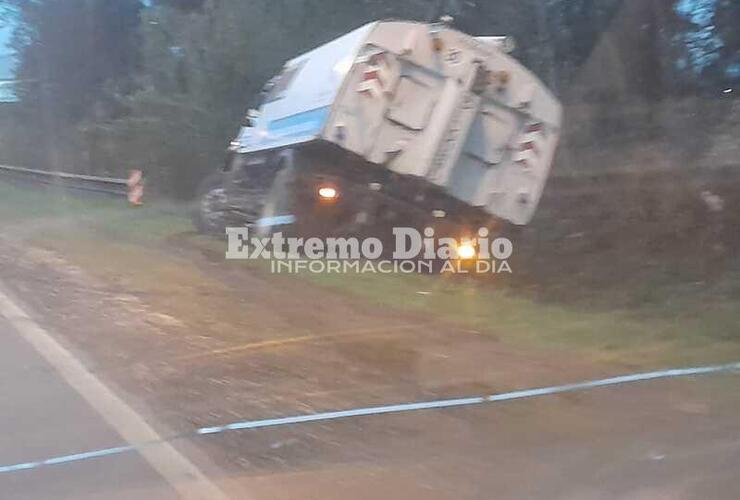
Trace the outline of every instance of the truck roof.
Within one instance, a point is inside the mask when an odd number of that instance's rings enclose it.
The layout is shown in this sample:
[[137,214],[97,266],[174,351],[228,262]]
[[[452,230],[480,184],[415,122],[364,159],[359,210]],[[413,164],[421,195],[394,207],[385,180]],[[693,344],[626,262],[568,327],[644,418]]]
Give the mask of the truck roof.
[[248,137],[241,137],[242,152],[246,152],[277,148],[293,144],[299,144],[318,138],[322,131],[338,92],[359,51],[367,37],[377,23],[373,22],[365,25],[343,36],[292,59],[286,63],[281,73],[272,80],[272,88],[268,93],[260,110],[260,119],[255,130],[250,130]]

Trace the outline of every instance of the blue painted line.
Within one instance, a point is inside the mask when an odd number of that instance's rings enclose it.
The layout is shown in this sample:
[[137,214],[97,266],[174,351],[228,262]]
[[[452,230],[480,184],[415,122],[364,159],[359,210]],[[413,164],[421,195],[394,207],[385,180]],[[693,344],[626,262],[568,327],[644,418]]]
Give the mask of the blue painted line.
[[242,422],[216,427],[201,428],[196,433],[203,435],[220,433],[233,430],[253,429],[303,423],[334,420],[355,417],[387,414],[430,409],[437,409],[472,405],[485,403],[487,398],[481,397],[427,402],[406,404],[358,409],[282,418]]
[[31,462],[27,463],[20,464],[0,467],[0,473],[14,472],[24,470],[35,468],[40,466],[43,464],[40,462]]
[[112,455],[120,454],[135,450],[139,448],[132,445],[130,446],[125,446],[112,448],[66,456],[58,457],[46,460],[42,463],[45,465],[55,465],[72,462],[87,460]]
[[105,449],[94,451],[70,455],[56,457],[36,462],[32,462],[0,467],[0,473],[12,472],[37,468],[44,466],[56,465],[73,462],[77,462],[87,460],[139,450],[148,445],[157,444],[162,444],[159,442],[155,443],[149,443],[146,445],[140,445],[136,446],[132,445]]
[[668,370],[621,376],[572,384],[546,387],[485,396],[412,403],[304,415],[272,419],[237,422],[221,426],[199,428],[193,435],[171,437],[167,439],[136,445],[131,445],[51,458],[42,461],[22,463],[13,465],[0,466],[0,473],[16,472],[116,455],[140,450],[146,447],[170,442],[181,438],[224,433],[229,431],[264,428],[323,421],[436,409],[471,406],[489,403],[526,399],[612,386],[663,379],[714,374],[726,372],[740,372],[740,363],[722,365]]

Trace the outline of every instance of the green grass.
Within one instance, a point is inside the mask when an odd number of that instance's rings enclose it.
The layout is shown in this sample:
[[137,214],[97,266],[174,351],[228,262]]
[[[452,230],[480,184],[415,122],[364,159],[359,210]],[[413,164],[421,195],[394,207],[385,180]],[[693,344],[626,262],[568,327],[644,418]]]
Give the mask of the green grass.
[[585,351],[592,357],[638,365],[653,363],[724,361],[740,359],[740,304],[735,302],[715,303],[708,305],[695,304],[691,307],[685,304],[664,305],[638,310],[591,311],[569,306],[540,302],[514,294],[511,290],[488,283],[448,277],[381,275],[357,275],[348,280],[345,275],[306,275],[309,280],[320,285],[347,291],[380,305],[433,316],[484,334],[494,335],[507,343],[529,347]]
[[157,203],[140,207],[130,207],[124,198],[112,198],[104,195],[71,193],[51,188],[38,188],[25,186],[21,184],[11,184],[0,181],[0,221],[7,230],[22,229],[26,226],[30,229],[38,228],[37,234],[26,232],[29,237],[47,235],[57,237],[63,237],[68,234],[73,237],[87,234],[91,236],[138,241],[151,241],[160,240],[168,236],[193,229],[190,220],[182,213],[187,211],[185,207],[164,203]]
[[[647,275],[630,290],[602,289],[589,291],[601,295],[599,303],[609,303],[610,294],[632,294],[637,305],[633,307],[595,308],[563,301],[538,301],[497,282],[483,282],[455,276],[306,274],[290,278],[349,294],[373,304],[442,321],[497,338],[508,344],[530,348],[577,351],[594,359],[640,366],[652,366],[658,364],[719,362],[740,359],[740,274],[730,274],[710,289],[687,286],[676,288],[673,283]],[[27,232],[26,239],[66,252],[73,261],[76,253],[80,264],[91,266],[93,272],[105,273],[106,258],[90,258],[96,241],[105,241],[104,248],[113,249],[117,259],[129,259],[137,265],[163,266],[168,262],[167,239],[177,236],[177,242],[219,256],[225,249],[225,242],[195,235],[184,207],[160,203],[138,208],[128,207],[123,199],[92,198],[64,195],[48,190],[21,187],[0,182],[0,224],[8,231],[39,226],[44,230]],[[270,273],[265,263],[245,262],[244,266],[253,272]],[[136,255],[137,249],[146,254],[146,260]]]

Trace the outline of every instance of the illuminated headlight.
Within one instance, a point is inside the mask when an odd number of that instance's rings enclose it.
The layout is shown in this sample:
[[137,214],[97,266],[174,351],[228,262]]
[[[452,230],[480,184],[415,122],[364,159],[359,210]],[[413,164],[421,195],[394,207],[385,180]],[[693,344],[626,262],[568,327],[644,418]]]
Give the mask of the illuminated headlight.
[[472,243],[468,242],[463,242],[457,246],[457,255],[459,259],[464,260],[470,260],[475,258],[477,254],[476,248]]
[[331,186],[321,186],[318,191],[318,195],[321,200],[328,201],[334,201],[339,197],[339,193],[337,189]]
[[241,141],[239,140],[234,140],[232,141],[231,141],[229,146],[229,150],[234,151],[235,151],[241,148]]

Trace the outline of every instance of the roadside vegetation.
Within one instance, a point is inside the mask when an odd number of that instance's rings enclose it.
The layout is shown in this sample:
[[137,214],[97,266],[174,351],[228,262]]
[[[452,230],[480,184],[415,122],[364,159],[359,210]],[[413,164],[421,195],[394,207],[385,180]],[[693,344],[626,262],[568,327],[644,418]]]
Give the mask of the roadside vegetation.
[[[451,13],[457,28],[475,35],[512,35],[517,41],[516,57],[538,74],[565,104],[565,128],[553,177],[534,224],[509,234],[516,244],[512,275],[476,279],[460,276],[310,276],[281,278],[335,290],[379,306],[435,318],[514,344],[539,348],[577,350],[594,357],[645,366],[679,360],[709,363],[740,356],[740,183],[736,174],[740,117],[737,95],[739,3],[629,0],[510,1],[369,0],[365,2],[285,0],[90,0],[86,1],[0,0],[0,24],[13,27],[18,101],[0,109],[0,162],[26,167],[122,177],[131,169],[143,169],[147,178],[146,206],[134,209],[117,200],[0,182],[0,221],[3,237],[56,250],[105,279],[127,277],[143,292],[180,274],[195,282],[193,270],[202,261],[271,277],[263,264],[223,261],[224,242],[194,234],[188,215],[195,185],[222,162],[224,149],[262,87],[284,61],[370,21],[383,18],[429,20]],[[717,199],[724,209],[712,210],[704,199]],[[630,174],[613,178],[612,171]]]
[[222,163],[225,149],[250,106],[254,106],[265,83],[278,72],[285,61],[373,20],[394,18],[428,21],[449,13],[458,29],[474,35],[510,35],[517,40],[516,58],[541,77],[565,104],[565,128],[557,170],[592,174],[613,169],[666,167],[680,170],[711,153],[711,167],[732,161],[731,152],[713,151],[712,139],[727,131],[726,120],[739,114],[730,107],[739,92],[724,93],[740,79],[736,30],[740,16],[738,2],[689,2],[682,0],[488,0],[484,1],[396,0],[368,0],[360,2],[341,0],[97,0],[75,1],[43,0],[0,0],[0,24],[14,27],[19,103],[4,106],[0,115],[0,163],[36,168],[122,177],[131,169],[145,170],[151,188],[176,199],[190,199],[200,181]]
[[[690,281],[659,266],[640,270],[641,275],[591,283],[568,274],[572,264],[563,261],[563,255],[552,254],[558,261],[534,287],[530,277],[519,278],[519,269],[532,271],[536,261],[517,260],[511,276],[481,279],[465,276],[307,274],[296,276],[271,276],[267,262],[224,262],[225,241],[196,234],[185,215],[188,207],[157,203],[139,208],[127,207],[123,200],[74,195],[0,181],[0,221],[3,237],[60,252],[64,258],[102,279],[129,283],[138,293],[161,289],[167,279],[197,295],[209,281],[197,277],[199,266],[220,266],[245,273],[253,273],[266,280],[299,280],[302,286],[316,286],[352,296],[367,304],[456,325],[517,347],[541,350],[565,350],[579,352],[597,361],[616,363],[638,368],[685,363],[701,364],[734,360],[740,356],[740,268],[727,267],[720,278],[707,282]],[[587,273],[606,261],[609,266],[631,265],[617,260],[608,250],[600,255],[584,255],[578,262]],[[224,295],[219,284],[221,300],[239,301],[237,289]],[[566,294],[561,285],[577,289]]]

